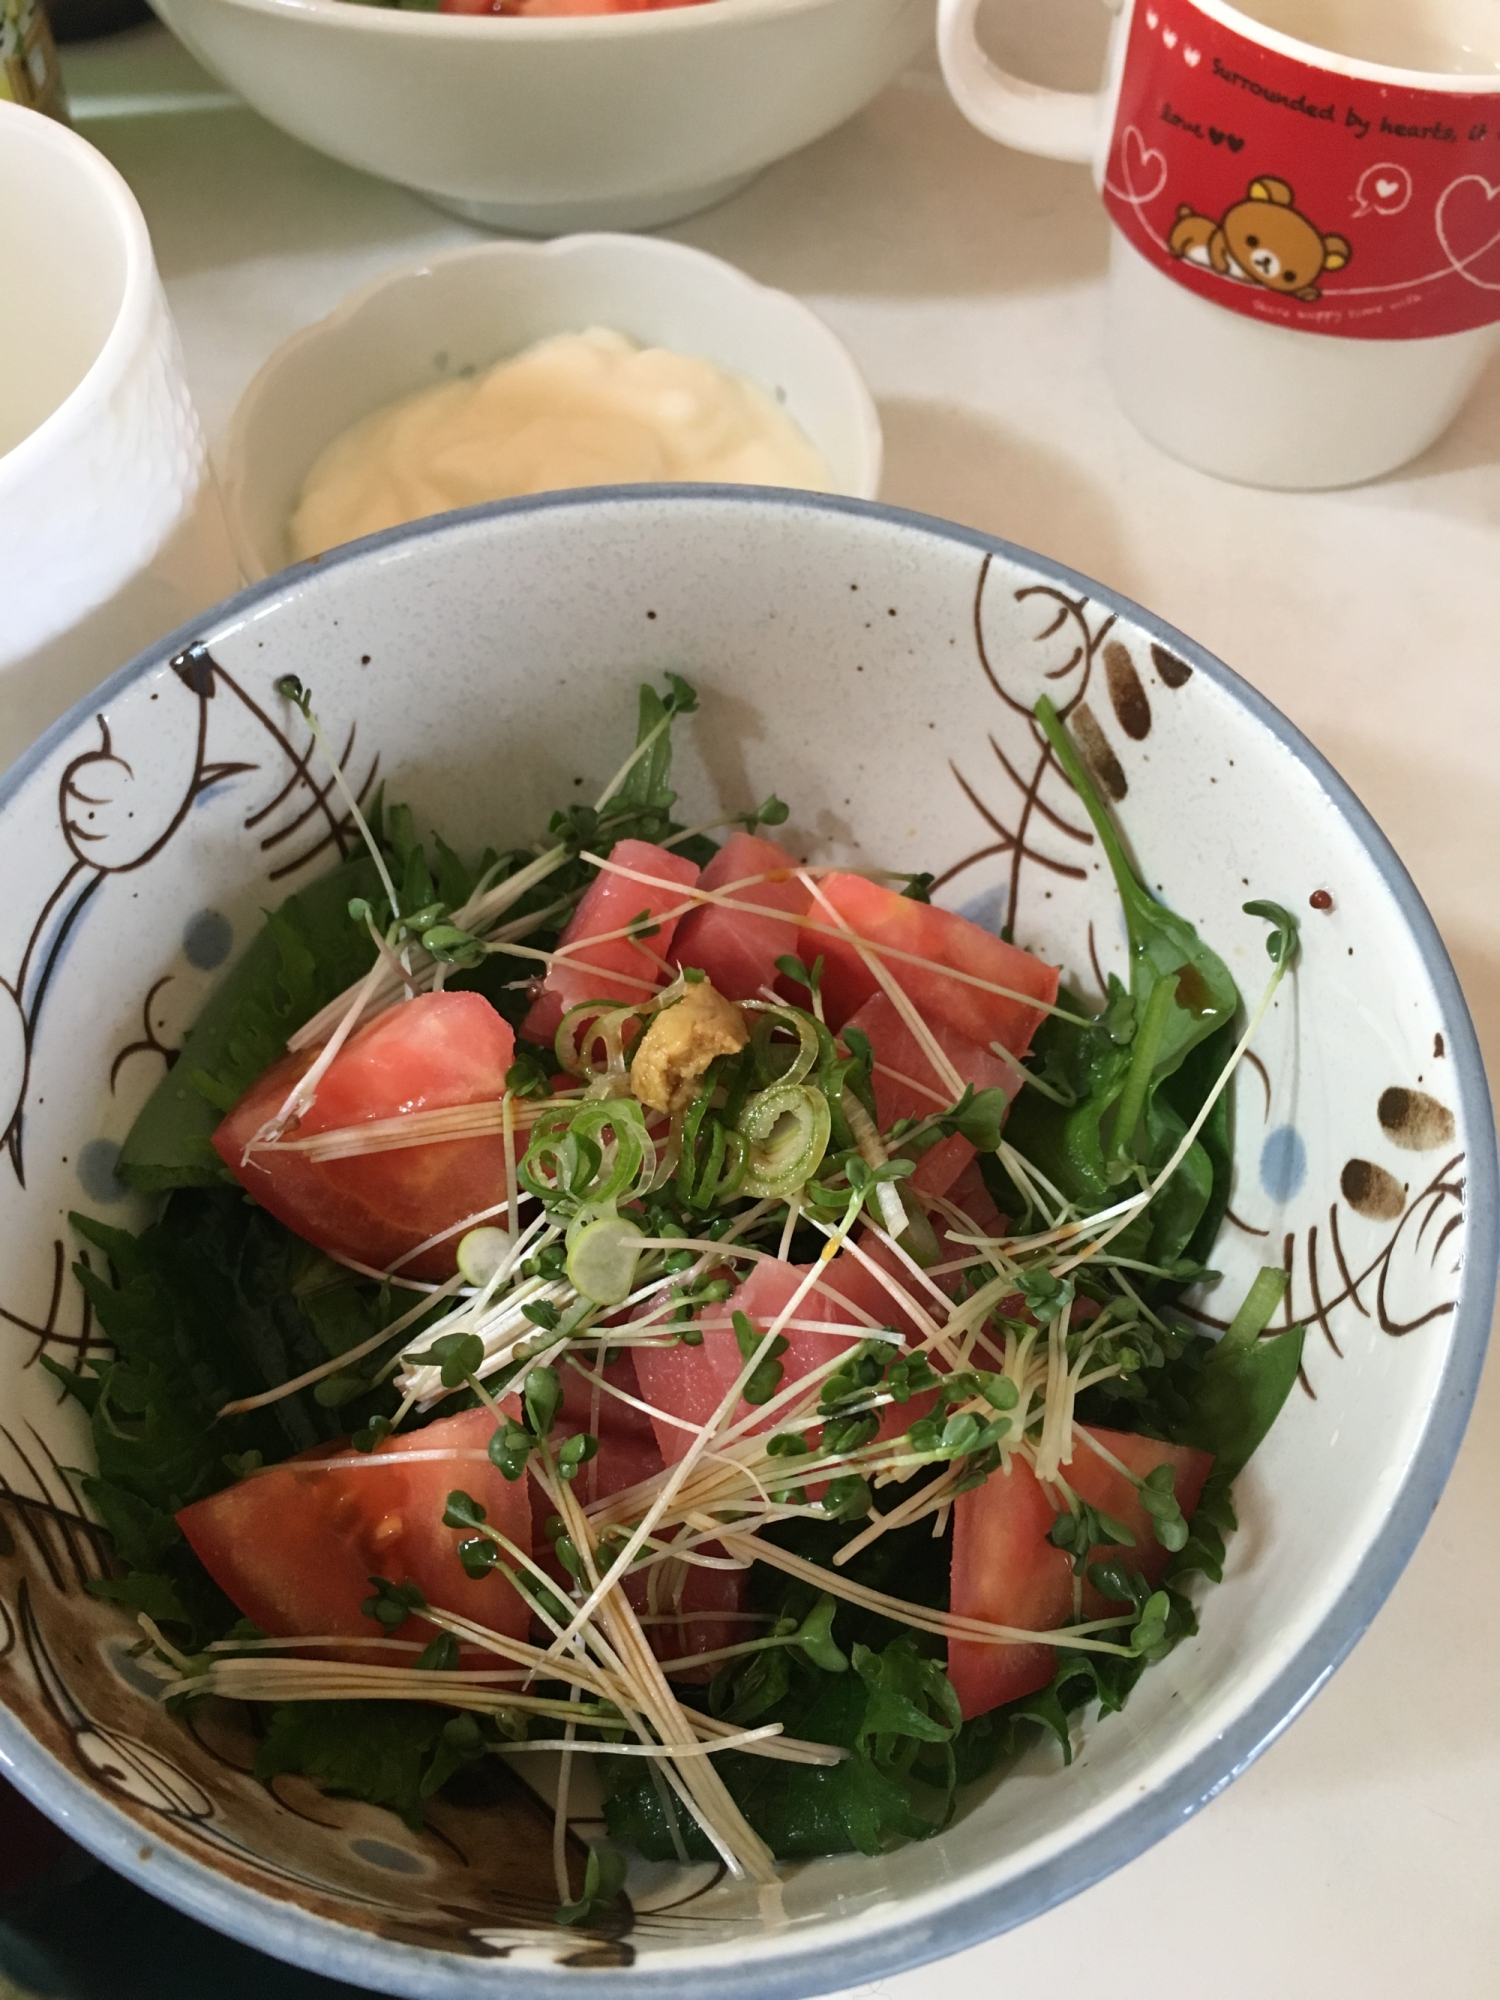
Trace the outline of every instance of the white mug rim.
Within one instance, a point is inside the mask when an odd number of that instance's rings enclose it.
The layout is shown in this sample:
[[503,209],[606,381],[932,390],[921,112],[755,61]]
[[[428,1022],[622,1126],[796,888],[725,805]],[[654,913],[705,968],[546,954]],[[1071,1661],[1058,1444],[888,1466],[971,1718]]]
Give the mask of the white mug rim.
[[[1500,74],[1425,71],[1377,63],[1319,47],[1264,24],[1225,0],[1186,0],[1188,4],[1209,19],[1259,45],[1332,75],[1387,86],[1457,95],[1500,95]],[[1149,0],[1133,0],[1137,9]]]
[[85,421],[89,410],[107,400],[141,345],[149,326],[156,289],[154,256],[144,216],[126,181],[104,155],[69,127],[31,109],[0,100],[0,128],[12,123],[22,143],[70,156],[83,169],[113,223],[124,252],[125,270],[121,299],[115,318],[81,380],[46,417],[0,458],[0,496],[27,480],[34,467]]

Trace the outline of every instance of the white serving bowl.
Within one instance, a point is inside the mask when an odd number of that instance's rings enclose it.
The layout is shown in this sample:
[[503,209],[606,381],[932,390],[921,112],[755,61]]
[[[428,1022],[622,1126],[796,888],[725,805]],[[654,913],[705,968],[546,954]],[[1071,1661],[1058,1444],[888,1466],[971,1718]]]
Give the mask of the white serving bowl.
[[912,59],[931,29],[924,0],[725,0],[629,15],[505,19],[398,10],[334,0],[157,0],[156,10],[196,57],[281,129],[339,160],[415,189],[465,220],[539,236],[575,229],[648,227],[680,218],[729,196],[769,163],[813,141],[857,112]]
[[694,248],[647,237],[598,234],[568,237],[548,244],[492,243],[461,249],[384,274],[279,348],[250,383],[235,413],[225,467],[224,496],[242,572],[253,581],[283,567],[290,558],[287,528],[309,469],[328,444],[363,416],[414,391],[486,368],[549,335],[603,325],[643,344],[703,357],[760,385],[784,407],[825,459],[837,493],[873,500],[881,477],[882,438],[875,406],[852,357],[824,322],[790,294],[761,285],[730,264]]
[[[0,781],[0,937],[10,1157],[0,1162],[0,1306],[17,1334],[3,1345],[0,1754],[9,1775],[86,1845],[145,1886],[234,1935],[356,1985],[436,2000],[566,2000],[597,1982],[650,1999],[782,2000],[875,1979],[1013,1926],[1123,1863],[1211,1798],[1289,1722],[1355,1643],[1425,1528],[1463,1431],[1489,1330],[1498,1252],[1495,1133],[1474,1032],[1435,928],[1396,857],[1350,792],[1281,716],[1202,649],[1110,591],[974,532],[860,503],[747,489],[632,489],[543,497],[398,530],[261,584],[141,657]],[[302,676],[361,790],[379,783],[460,845],[510,844],[615,766],[642,678],[670,667],[693,675],[703,707],[682,733],[676,776],[690,822],[777,791],[793,805],[792,841],[833,860],[940,872],[942,898],[1059,959],[1086,988],[1125,962],[1119,910],[1080,810],[1030,725],[1040,692],[1076,718],[1149,881],[1200,926],[1253,996],[1266,976],[1265,925],[1240,907],[1254,893],[1302,913],[1303,960],[1270,1014],[1237,1097],[1233,1216],[1213,1254],[1226,1279],[1205,1309],[1236,1301],[1266,1256],[1287,1260],[1296,1312],[1314,1315],[1299,1390],[1235,1492],[1242,1525],[1197,1635],[1144,1677],[1123,1716],[1088,1723],[1071,1769],[1042,1746],[964,1796],[954,1825],[927,1843],[788,1867],[779,1903],[695,1870],[634,1869],[634,1928],[613,1939],[554,1932],[522,1893],[533,1861],[550,1884],[546,1816],[517,1799],[489,1815],[437,1800],[430,1834],[291,1780],[258,1786],[232,1713],[173,1719],[144,1693],[128,1620],[83,1590],[101,1557],[55,1466],[87,1462],[85,1427],[32,1357],[75,1355],[89,1325],[65,1272],[68,1208],[131,1224],[145,1212],[111,1177],[116,1147],[232,947],[243,948],[267,904],[326,865],[352,836],[277,677]]]
[[143,216],[124,180],[101,154],[61,123],[0,99],[0,454],[0,760],[10,761],[82,694],[145,644],[238,583]]

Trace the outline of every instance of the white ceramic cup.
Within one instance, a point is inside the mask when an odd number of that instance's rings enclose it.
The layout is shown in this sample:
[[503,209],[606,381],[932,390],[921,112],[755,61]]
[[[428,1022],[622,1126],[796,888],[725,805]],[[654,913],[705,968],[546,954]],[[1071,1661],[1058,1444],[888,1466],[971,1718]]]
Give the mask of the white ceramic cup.
[[1357,483],[1393,469],[1428,447],[1452,421],[1500,339],[1500,0],[1248,0],[1248,9],[1216,0],[1123,0],[1117,11],[1102,88],[1094,94],[1047,90],[1001,71],[975,39],[979,0],[939,0],[938,43],[944,75],[959,107],[986,134],[1025,151],[1090,164],[1112,220],[1106,363],[1124,410],[1148,437],[1178,458],[1221,477],[1270,487],[1315,488]]
[[238,578],[142,214],[124,181],[102,156],[71,130],[34,112],[0,100],[0,448],[0,767],[10,762],[50,723],[136,651],[236,587]]

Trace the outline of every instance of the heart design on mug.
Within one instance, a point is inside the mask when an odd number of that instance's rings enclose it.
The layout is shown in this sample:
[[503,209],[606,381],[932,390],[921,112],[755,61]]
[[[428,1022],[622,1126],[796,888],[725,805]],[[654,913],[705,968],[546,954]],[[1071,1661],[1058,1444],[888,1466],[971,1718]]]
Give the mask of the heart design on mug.
[[[1453,181],[1444,191],[1436,206],[1435,223],[1438,239],[1453,268],[1470,283],[1485,291],[1500,291],[1500,257],[1491,256],[1500,246],[1500,185],[1492,185],[1480,174],[1470,174]],[[1485,276],[1476,267],[1488,259],[1491,276]]]
[[1175,48],[1179,37],[1175,31],[1168,29],[1163,31],[1163,39],[1165,46],[1169,49]]
[[1217,147],[1224,143],[1227,135],[1217,128],[1210,127],[1208,136],[1213,144]]
[[1227,135],[1227,142],[1232,153],[1239,153],[1246,143],[1242,136],[1232,135]]
[[1380,179],[1375,182],[1375,192],[1380,198],[1388,200],[1400,191],[1400,182],[1393,180]]
[[1168,179],[1168,167],[1165,155],[1160,150],[1148,147],[1138,127],[1132,124],[1125,129],[1117,158],[1117,166],[1123,185],[1116,186],[1106,172],[1105,185],[1110,192],[1139,210],[1149,205],[1162,193]]
[[1157,28],[1159,24],[1159,14],[1153,10],[1148,10],[1146,16],[1147,25],[1150,30],[1154,32]]
[[1201,50],[1187,46],[1184,50],[1184,61],[1188,66],[1196,68],[1201,61]]

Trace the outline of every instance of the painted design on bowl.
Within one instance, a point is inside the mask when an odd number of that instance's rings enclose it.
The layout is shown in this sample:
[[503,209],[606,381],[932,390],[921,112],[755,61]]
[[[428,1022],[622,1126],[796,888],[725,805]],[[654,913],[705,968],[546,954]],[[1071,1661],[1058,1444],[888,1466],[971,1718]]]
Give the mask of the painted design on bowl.
[[[981,561],[972,609],[977,665],[1008,714],[1011,742],[990,731],[986,741],[1011,796],[992,807],[966,760],[950,762],[953,779],[995,838],[946,868],[935,886],[947,888],[977,868],[1001,858],[1007,868],[1002,901],[983,909],[982,921],[1034,921],[1035,902],[1086,893],[1091,870],[1080,862],[1096,848],[1095,836],[1031,711],[1045,693],[1071,728],[1097,781],[1118,808],[1131,794],[1122,756],[1151,739],[1157,714],[1117,614],[1052,583],[1014,586],[993,622],[1013,641],[996,648],[987,638],[994,556]],[[1263,1134],[1255,1144],[1255,1172],[1240,1172],[1227,1220],[1242,1236],[1268,1242],[1264,1261],[1281,1261],[1290,1279],[1276,1327],[1304,1322],[1320,1331],[1331,1354],[1342,1359],[1355,1320],[1372,1320],[1385,1335],[1401,1336],[1453,1313],[1461,1255],[1449,1240],[1463,1227],[1463,1151],[1450,1156],[1420,1191],[1380,1162],[1351,1157],[1341,1170],[1338,1193],[1356,1217],[1394,1225],[1384,1240],[1357,1253],[1366,1261],[1352,1270],[1340,1231],[1338,1199],[1326,1188],[1309,1189],[1309,1149],[1295,1122],[1273,1115],[1274,1085],[1263,1059],[1253,1050],[1248,1060],[1264,1088]],[[1427,1090],[1399,1084],[1382,1090],[1376,1109],[1377,1128],[1390,1146],[1410,1154],[1451,1147],[1457,1130],[1453,1112]],[[1187,687],[1194,669],[1154,641],[1148,651],[1154,680],[1171,698]],[[1247,1207],[1257,1191],[1276,1209],[1298,1206],[1275,1244],[1270,1229],[1240,1218],[1233,1201]],[[1107,985],[1095,917],[1087,915],[1087,958],[1097,997]],[[1229,1323],[1191,1296],[1184,1307],[1200,1324],[1221,1330]],[[1117,746],[1095,708],[1099,678],[1123,742]],[[1306,905],[1320,913],[1335,907],[1329,891],[1317,890]],[[1447,1292],[1433,1300],[1426,1288],[1434,1278]],[[1440,1032],[1433,1040],[1434,1061],[1444,1060]],[[1314,1394],[1306,1363],[1302,1386]]]
[[[170,663],[197,706],[194,729],[169,728],[151,736],[148,765],[119,753],[106,715],[97,715],[98,743],[69,761],[59,784],[57,812],[67,863],[48,888],[13,970],[0,975],[0,1103],[5,1116],[0,1135],[18,1182],[25,1186],[23,1132],[35,1037],[54,976],[86,907],[110,876],[136,873],[156,860],[217,786],[263,768],[260,760],[216,759],[209,754],[210,703],[221,691],[234,697],[257,722],[288,771],[273,798],[245,817],[243,831],[256,834],[257,851],[268,856],[290,841],[298,843],[266,873],[274,884],[330,854],[344,860],[358,843],[357,828],[326,773],[314,773],[312,733],[299,749],[265,708],[201,648],[190,648]],[[183,956],[198,970],[214,970],[227,955],[233,927],[217,912],[203,911],[189,921],[183,936]],[[170,1066],[176,1052],[158,1041],[151,1010],[174,975],[166,972],[153,983],[141,1005],[142,1037],[118,1051],[109,1077],[113,1095],[123,1064],[136,1053],[155,1053]],[[339,754],[361,804],[379,780],[378,752],[358,776],[357,723],[350,722]],[[101,1181],[108,1170],[100,1160],[91,1171],[80,1168],[86,1191],[100,1199],[89,1180]]]
[[[138,1662],[137,1632],[117,1609],[89,1595],[89,1584],[117,1573],[107,1536],[70,1504],[64,1472],[0,1428],[38,1490],[33,1495],[0,1488],[0,1669],[8,1702],[42,1744],[129,1813],[147,1841],[170,1840],[269,1894],[291,1897],[380,1936],[467,1955],[538,1953],[563,1966],[620,1967],[633,1962],[632,1931],[688,1921],[680,1912],[719,1880],[719,1868],[692,1868],[684,1881],[643,1897],[646,1906],[585,1930],[556,1926],[551,1810],[522,1777],[497,1762],[461,1798],[432,1801],[427,1832],[414,1834],[392,1815],[359,1803],[327,1797],[302,1778],[282,1777],[265,1787],[252,1774],[256,1737],[239,1706],[215,1701],[173,1717],[156,1701],[153,1681]],[[587,1850],[583,1835],[603,1828],[581,1815],[569,1830],[569,1873],[580,1893]]]

